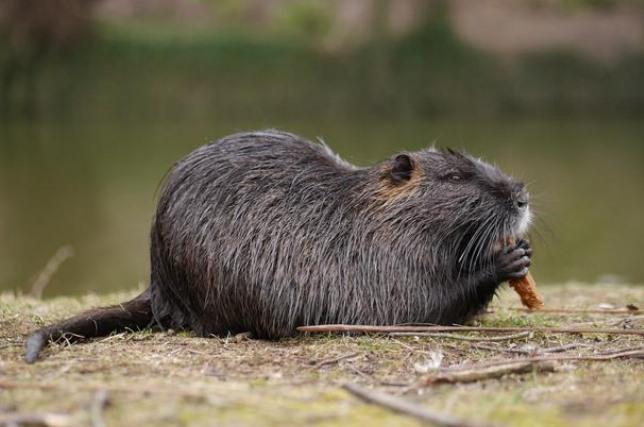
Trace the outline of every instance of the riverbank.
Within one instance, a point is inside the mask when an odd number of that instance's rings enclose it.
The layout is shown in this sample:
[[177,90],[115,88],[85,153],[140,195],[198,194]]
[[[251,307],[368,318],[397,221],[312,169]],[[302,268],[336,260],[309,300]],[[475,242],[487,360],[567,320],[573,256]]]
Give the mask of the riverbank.
[[[118,303],[135,292],[101,296],[89,295],[79,299],[61,297],[43,301],[6,293],[0,297],[0,421],[9,416],[50,416],[41,425],[152,425],[159,426],[192,425],[319,425],[420,425],[413,418],[362,402],[341,388],[346,382],[399,397],[429,410],[443,412],[468,422],[518,426],[555,426],[636,426],[644,416],[644,366],[640,360],[627,358],[604,361],[555,361],[554,372],[517,374],[474,382],[417,387],[434,356],[442,355],[441,367],[466,366],[474,367],[493,360],[533,357],[549,349],[564,349],[550,355],[587,355],[643,348],[643,338],[633,335],[570,334],[558,335],[538,333],[495,341],[474,333],[467,337],[485,339],[476,341],[444,337],[405,337],[312,335],[272,342],[252,340],[242,336],[205,339],[186,333],[152,333],[148,331],[115,335],[76,346],[55,345],[45,352],[43,361],[27,366],[22,359],[25,334],[39,326],[91,306]],[[506,289],[476,324],[484,326],[531,326],[643,328],[641,314],[581,313],[527,313],[512,309],[518,306],[517,295]],[[644,304],[644,286],[571,284],[542,287],[547,307],[594,310]]]

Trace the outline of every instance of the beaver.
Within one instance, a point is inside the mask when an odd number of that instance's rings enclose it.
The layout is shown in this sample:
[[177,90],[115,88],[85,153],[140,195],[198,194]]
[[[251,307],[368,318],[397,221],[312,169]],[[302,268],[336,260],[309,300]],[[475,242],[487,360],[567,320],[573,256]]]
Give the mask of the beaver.
[[[293,134],[270,130],[235,134],[200,147],[178,162],[166,178],[151,229],[151,271],[149,287],[139,296],[120,305],[95,309],[34,332],[27,340],[26,360],[33,363],[47,343],[65,337],[73,341],[141,328],[189,330],[201,336],[232,334],[247,331],[260,340],[292,336],[298,326],[331,323],[386,325],[405,323],[462,324],[487,306],[502,282],[526,276],[533,252],[527,240],[523,239],[532,218],[525,186],[484,161],[450,149],[427,148],[417,152],[402,152],[372,167],[357,167],[343,160],[322,142],[311,142]],[[499,247],[510,235],[515,243]]]

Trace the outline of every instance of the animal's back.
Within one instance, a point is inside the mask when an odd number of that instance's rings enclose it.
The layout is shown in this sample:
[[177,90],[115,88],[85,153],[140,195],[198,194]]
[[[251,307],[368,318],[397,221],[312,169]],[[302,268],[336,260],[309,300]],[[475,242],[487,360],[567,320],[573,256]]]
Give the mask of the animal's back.
[[357,312],[341,305],[350,303],[348,294],[342,295],[343,281],[356,279],[347,277],[351,253],[351,239],[366,171],[355,168],[339,160],[324,146],[299,139],[290,133],[258,132],[232,136],[197,150],[178,163],[169,177],[160,201],[152,234],[152,281],[153,309],[159,321],[166,327],[192,327],[203,334],[250,330],[260,336],[274,337],[292,334],[295,325],[340,317],[339,312]]

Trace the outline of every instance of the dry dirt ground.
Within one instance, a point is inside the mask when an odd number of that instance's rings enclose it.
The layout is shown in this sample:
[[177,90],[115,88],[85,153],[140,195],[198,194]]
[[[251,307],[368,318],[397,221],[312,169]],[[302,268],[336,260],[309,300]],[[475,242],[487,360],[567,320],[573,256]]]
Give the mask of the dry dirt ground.
[[[451,337],[416,337],[312,335],[272,342],[258,341],[239,336],[224,338],[198,338],[186,333],[153,333],[149,331],[121,334],[76,345],[55,344],[45,352],[42,360],[31,366],[22,361],[24,336],[34,328],[91,306],[119,302],[133,293],[53,299],[41,301],[11,294],[0,295],[0,425],[83,426],[284,426],[295,425],[392,426],[421,425],[418,420],[360,400],[341,387],[347,383],[395,396],[425,409],[450,415],[469,423],[504,426],[640,426],[644,420],[644,360],[633,357],[604,361],[555,361],[555,372],[515,374],[463,384],[419,385],[432,371],[430,360],[442,354],[441,368],[476,365],[498,359],[595,354],[644,348],[642,336],[589,334],[561,335],[538,333],[500,341],[468,341]],[[642,311],[628,314],[588,313],[527,313],[516,310],[518,298],[506,289],[485,314],[474,323],[483,326],[563,326],[631,329],[644,327]],[[542,288],[548,307],[590,309],[644,305],[644,286],[572,284]],[[476,339],[495,336],[490,334],[462,334]],[[559,347],[564,351],[548,353],[542,351]]]

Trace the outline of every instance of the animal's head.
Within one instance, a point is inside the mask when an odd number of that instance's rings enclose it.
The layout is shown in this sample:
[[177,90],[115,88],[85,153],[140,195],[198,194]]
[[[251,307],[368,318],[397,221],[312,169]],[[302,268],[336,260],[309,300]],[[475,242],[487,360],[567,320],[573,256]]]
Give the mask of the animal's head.
[[386,162],[381,175],[381,195],[391,200],[396,200],[401,213],[405,208],[413,212],[422,227],[460,252],[460,257],[478,257],[503,239],[524,235],[532,219],[529,203],[529,195],[524,184],[505,174],[495,166],[463,153],[450,150],[427,149],[419,152],[399,154]]

